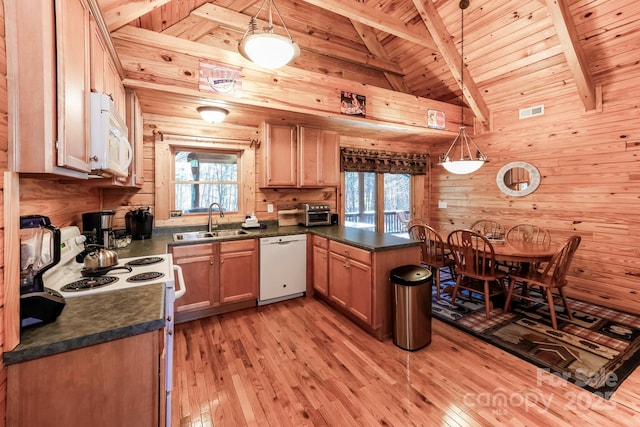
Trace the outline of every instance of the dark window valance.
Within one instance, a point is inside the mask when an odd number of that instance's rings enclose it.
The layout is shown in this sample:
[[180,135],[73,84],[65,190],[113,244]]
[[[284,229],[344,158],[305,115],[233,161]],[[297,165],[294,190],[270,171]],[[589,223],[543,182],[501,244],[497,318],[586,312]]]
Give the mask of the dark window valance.
[[341,170],[349,172],[369,172],[392,173],[399,173],[417,175],[426,175],[429,156],[428,154],[390,152],[343,147],[341,150]]

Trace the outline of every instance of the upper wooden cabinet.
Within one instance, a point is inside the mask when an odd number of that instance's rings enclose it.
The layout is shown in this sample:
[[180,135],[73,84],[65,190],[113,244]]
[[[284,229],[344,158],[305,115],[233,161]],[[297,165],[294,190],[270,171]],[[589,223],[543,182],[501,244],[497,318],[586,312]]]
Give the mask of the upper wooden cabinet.
[[131,89],[126,89],[126,120],[129,132],[129,138],[133,151],[133,159],[130,168],[129,179],[128,183],[130,186],[141,187],[144,182],[144,160],[143,147],[144,143],[143,138],[143,117],[139,99],[135,91]]
[[91,59],[90,88],[92,92],[103,93],[111,97],[118,112],[124,119],[126,112],[126,100],[125,89],[114,61],[108,49],[102,33],[94,18],[91,18],[90,26],[91,34]]
[[265,123],[263,127],[263,143],[259,149],[262,170],[259,186],[270,188],[323,187],[337,187],[339,183],[339,134],[336,132],[290,125],[284,125]]
[[16,172],[53,174],[86,178],[90,169],[89,157],[90,153],[89,127],[87,122],[90,104],[89,96],[90,56],[90,11],[86,0],[45,1],[39,0],[5,0],[6,21],[7,67],[9,114],[9,168]]
[[296,126],[288,125],[280,125],[265,123],[263,127],[263,143],[260,147],[262,172],[261,177],[261,187],[296,187],[297,183],[297,130]]
[[299,177],[298,184],[302,187],[335,187],[339,186],[339,146],[340,138],[338,132],[303,127],[299,127]]

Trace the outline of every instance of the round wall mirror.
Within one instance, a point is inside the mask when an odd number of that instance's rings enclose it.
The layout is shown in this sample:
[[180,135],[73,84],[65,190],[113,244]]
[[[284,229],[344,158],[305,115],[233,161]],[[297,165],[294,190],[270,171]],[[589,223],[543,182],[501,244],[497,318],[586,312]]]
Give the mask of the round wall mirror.
[[500,190],[504,193],[511,196],[518,197],[524,196],[533,193],[538,187],[540,183],[541,177],[540,173],[536,167],[529,163],[523,162],[511,162],[504,165],[499,171],[496,178],[496,182]]

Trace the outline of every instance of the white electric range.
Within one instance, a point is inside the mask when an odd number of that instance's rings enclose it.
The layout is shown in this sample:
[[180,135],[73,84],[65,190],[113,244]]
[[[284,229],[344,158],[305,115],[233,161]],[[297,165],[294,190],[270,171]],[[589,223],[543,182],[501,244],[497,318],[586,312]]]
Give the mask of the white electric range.
[[[85,250],[85,244],[86,237],[81,234],[77,226],[61,227],[61,253],[60,262],[54,266],[43,275],[44,286],[62,295],[65,299],[100,293],[115,291],[155,283],[165,283],[165,389],[166,425],[170,427],[171,419],[171,410],[173,343],[174,315],[174,306],[175,300],[185,294],[186,290],[181,268],[173,263],[171,254],[163,254],[141,257],[119,258],[117,268],[112,269],[103,275],[95,277],[84,277],[81,272],[84,267],[83,262],[77,262],[75,258]],[[175,277],[177,276],[178,288],[177,290]]]

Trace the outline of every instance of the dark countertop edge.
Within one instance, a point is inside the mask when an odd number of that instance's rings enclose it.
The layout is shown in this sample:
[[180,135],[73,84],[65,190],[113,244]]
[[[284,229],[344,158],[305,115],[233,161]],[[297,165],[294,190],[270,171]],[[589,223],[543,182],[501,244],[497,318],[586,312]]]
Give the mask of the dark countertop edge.
[[108,330],[81,337],[64,340],[49,344],[44,344],[39,346],[9,351],[3,353],[3,361],[5,365],[10,365],[53,355],[115,340],[129,337],[156,330],[162,329],[166,323],[163,318],[126,326],[115,329]]

